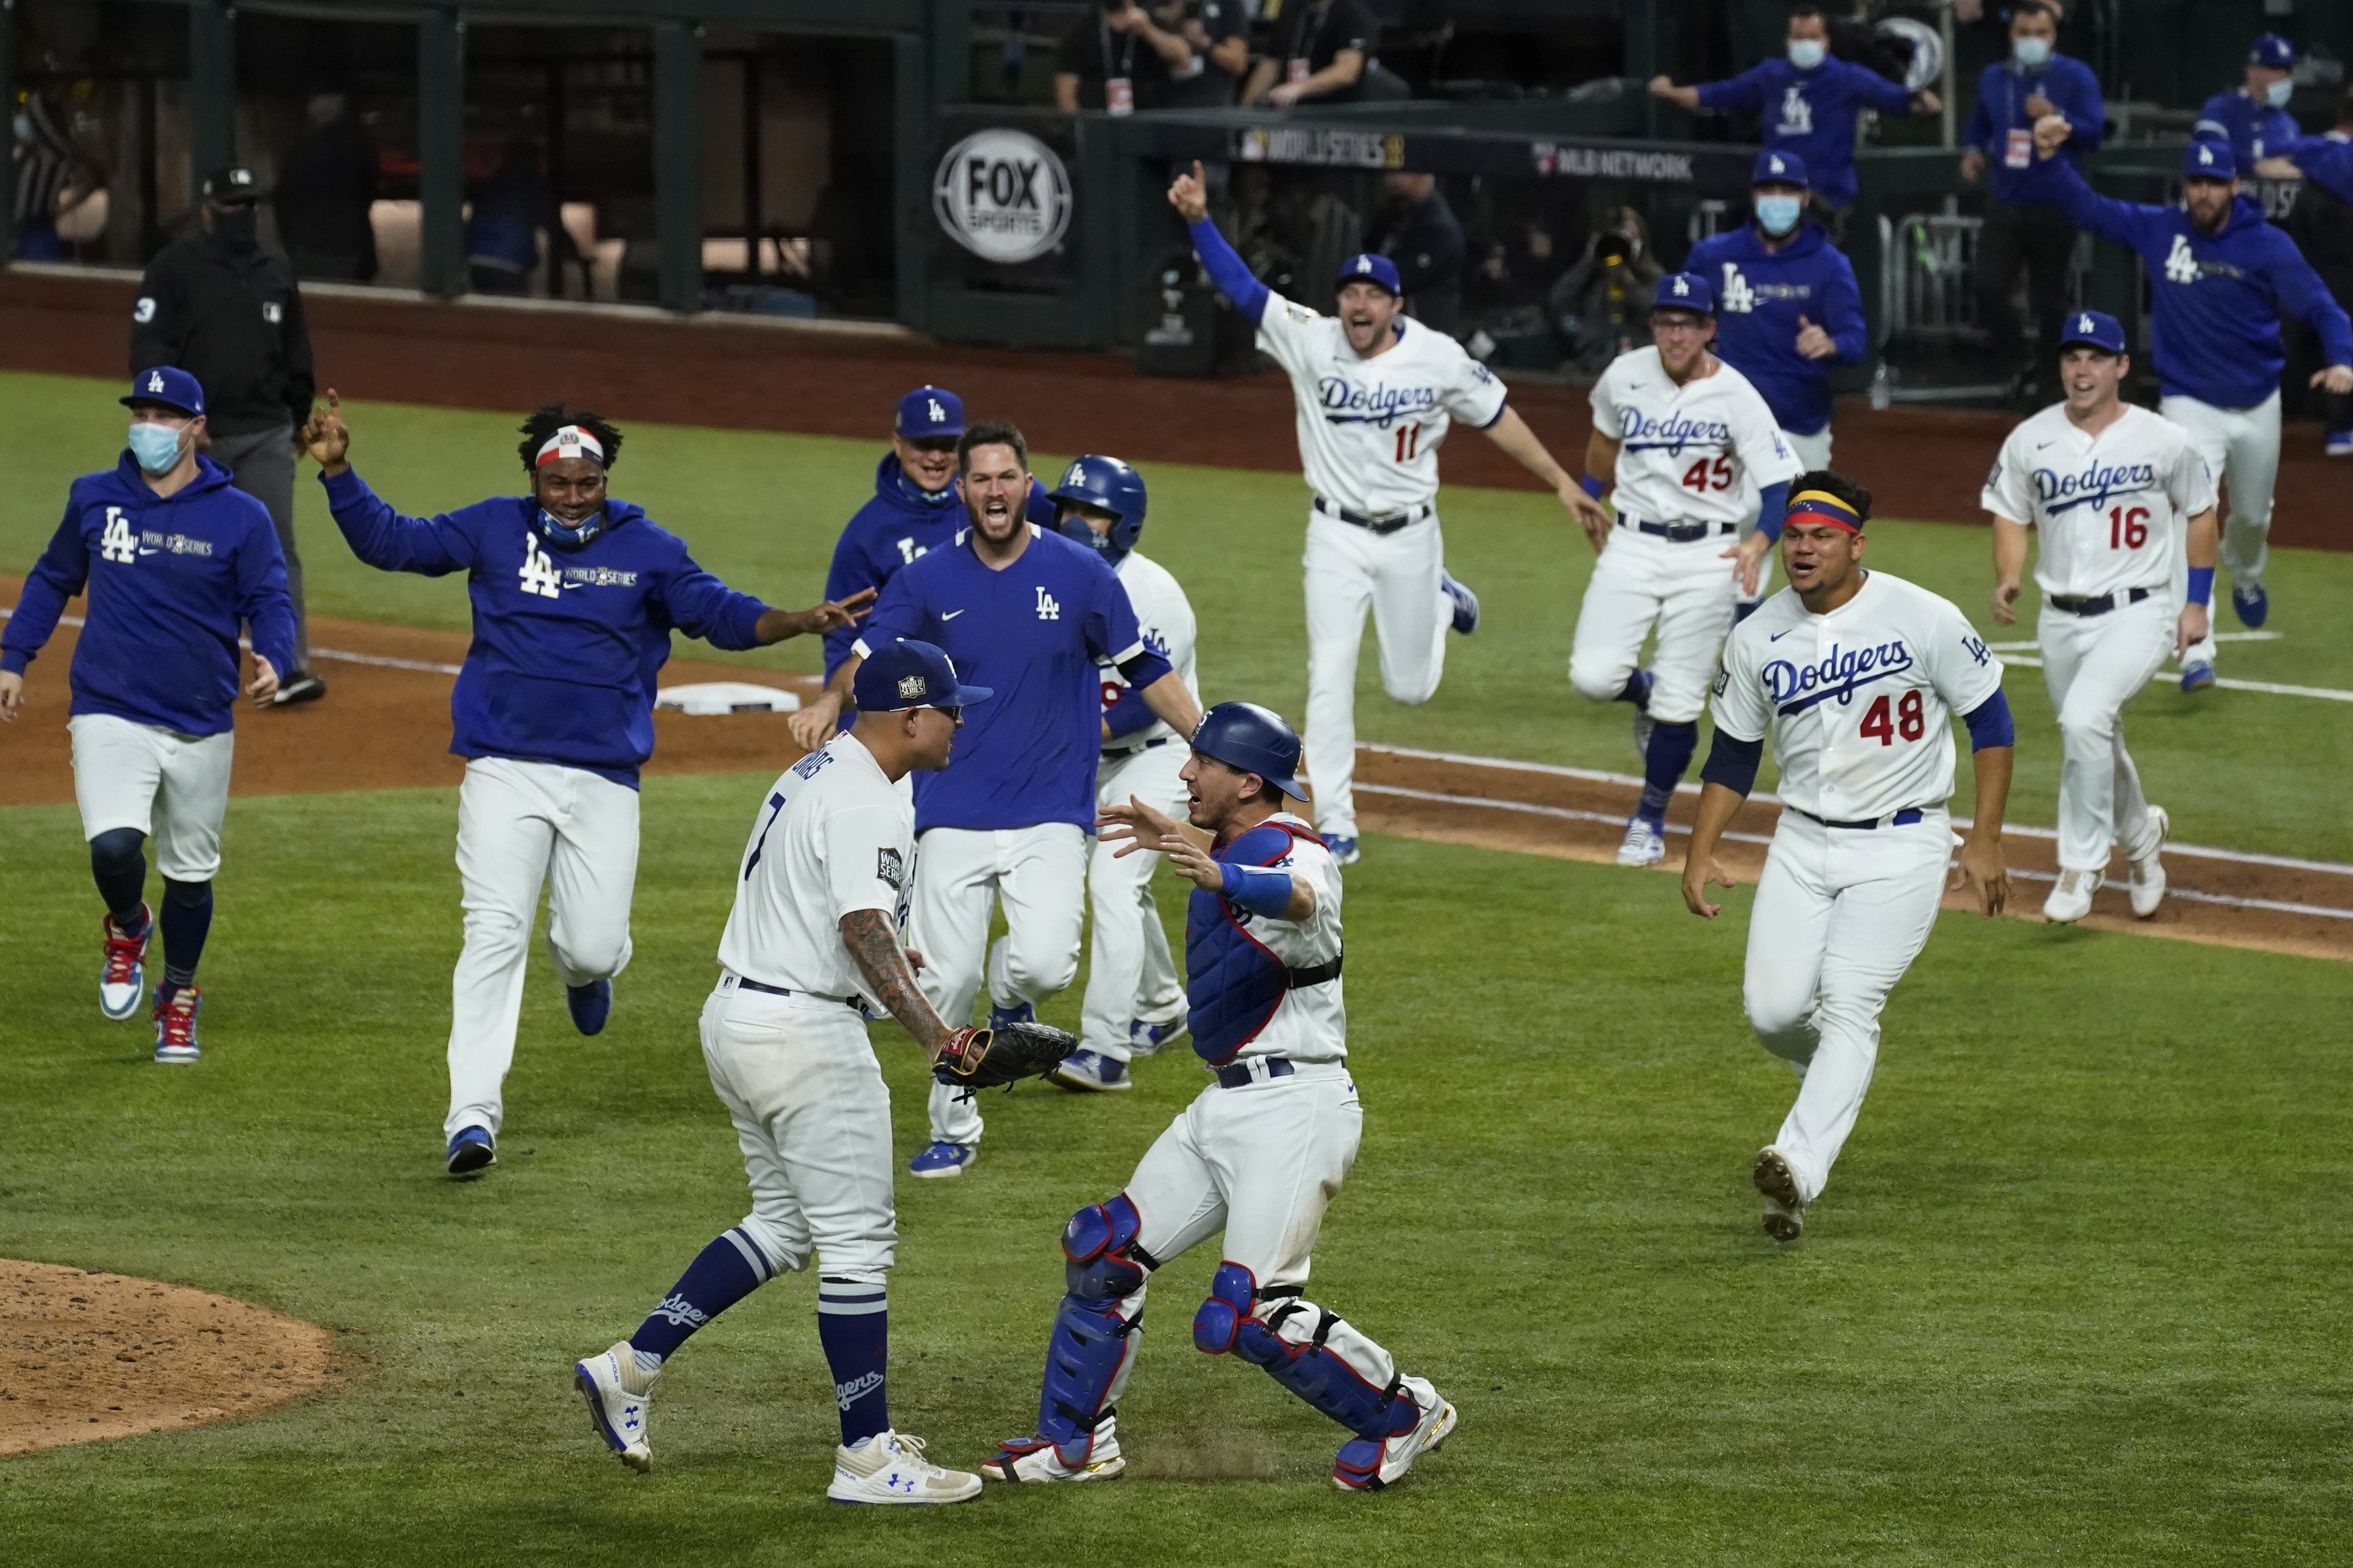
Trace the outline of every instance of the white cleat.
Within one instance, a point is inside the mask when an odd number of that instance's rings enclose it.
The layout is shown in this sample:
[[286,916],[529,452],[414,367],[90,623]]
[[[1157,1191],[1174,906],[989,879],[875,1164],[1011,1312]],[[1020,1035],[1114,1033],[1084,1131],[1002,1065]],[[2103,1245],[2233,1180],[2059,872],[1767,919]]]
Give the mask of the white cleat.
[[1409,1376],[1402,1379],[1403,1391],[1419,1408],[1421,1417],[1409,1431],[1380,1441],[1359,1437],[1343,1445],[1335,1462],[1333,1480],[1341,1489],[1364,1491],[1382,1489],[1404,1476],[1419,1458],[1441,1447],[1458,1424],[1458,1410],[1422,1378]]
[[1769,1145],[1758,1153],[1752,1166],[1752,1185],[1767,1200],[1761,1226],[1774,1240],[1786,1244],[1797,1240],[1802,1232],[1806,1205],[1799,1195],[1799,1187],[1783,1154]]
[[1638,814],[1629,821],[1623,839],[1616,856],[1617,863],[1623,866],[1644,867],[1660,863],[1666,857],[1663,834]]
[[2163,900],[2168,882],[2160,858],[2161,846],[2169,835],[2169,816],[2162,807],[2151,806],[2147,809],[2157,829],[2155,839],[2145,856],[2129,860],[2128,895],[2133,915],[2143,920],[2152,918]]
[[595,1430],[629,1469],[643,1474],[650,1469],[647,1421],[651,1395],[660,1373],[646,1373],[638,1367],[633,1348],[625,1341],[604,1352],[575,1363],[575,1385],[587,1404]]
[[2044,919],[2053,923],[2071,923],[2084,918],[2091,910],[2094,894],[2103,879],[2103,872],[2096,870],[2063,869],[2043,907]]
[[1086,1462],[1075,1468],[1064,1464],[1051,1441],[1042,1436],[1009,1439],[1000,1444],[998,1451],[980,1466],[980,1474],[987,1480],[1013,1483],[1097,1482],[1115,1479],[1124,1473],[1124,1461],[1114,1433],[1099,1428]]
[[978,1495],[983,1488],[979,1475],[945,1469],[923,1458],[923,1439],[886,1430],[856,1447],[837,1447],[835,1475],[825,1494],[830,1501],[849,1504],[918,1505],[963,1502]]

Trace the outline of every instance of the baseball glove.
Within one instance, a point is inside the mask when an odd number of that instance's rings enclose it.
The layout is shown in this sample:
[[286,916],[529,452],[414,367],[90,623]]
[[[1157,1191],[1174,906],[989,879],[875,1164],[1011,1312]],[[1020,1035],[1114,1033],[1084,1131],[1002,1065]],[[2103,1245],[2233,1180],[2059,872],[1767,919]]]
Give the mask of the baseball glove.
[[1008,1086],[1019,1079],[1041,1076],[1055,1068],[1077,1047],[1077,1038],[1064,1030],[1032,1022],[1021,1022],[996,1028],[957,1030],[950,1036],[932,1068],[934,1079],[954,1088],[975,1089]]

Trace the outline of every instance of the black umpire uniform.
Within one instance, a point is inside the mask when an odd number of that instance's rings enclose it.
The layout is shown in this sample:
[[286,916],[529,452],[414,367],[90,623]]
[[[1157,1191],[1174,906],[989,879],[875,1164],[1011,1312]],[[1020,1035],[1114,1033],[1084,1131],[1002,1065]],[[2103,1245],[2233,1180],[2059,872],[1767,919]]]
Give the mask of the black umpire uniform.
[[187,370],[204,388],[207,406],[208,458],[230,472],[236,486],[263,502],[273,520],[285,561],[296,629],[294,668],[283,674],[277,702],[301,702],[323,695],[324,684],[311,671],[301,574],[293,525],[294,431],[308,418],[314,392],[312,354],[299,292],[287,258],[260,247],[256,228],[259,185],[248,169],[227,166],[206,178],[200,226],[163,250],[146,268],[134,310],[129,355],[132,373],[165,364]]

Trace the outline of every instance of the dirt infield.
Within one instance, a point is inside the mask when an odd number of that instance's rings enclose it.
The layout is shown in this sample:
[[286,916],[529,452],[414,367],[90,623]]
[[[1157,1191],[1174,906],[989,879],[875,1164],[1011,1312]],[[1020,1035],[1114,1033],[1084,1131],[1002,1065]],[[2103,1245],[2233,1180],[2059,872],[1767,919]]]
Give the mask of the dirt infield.
[[[910,386],[931,381],[955,388],[976,414],[1015,418],[1036,447],[1051,451],[1113,450],[1136,461],[1178,461],[1296,473],[1298,462],[1289,388],[1275,375],[1205,382],[1140,376],[1123,356],[949,346],[909,334],[855,333],[710,317],[686,321],[480,303],[429,304],[406,299],[305,293],[321,382],[355,397],[519,412],[559,396],[625,418],[880,438],[893,400]],[[1872,408],[1851,400],[1836,415],[1838,465],[1874,490],[1879,512],[1894,517],[1976,523],[1983,478],[2013,418],[1994,413]],[[134,284],[119,279],[61,277],[0,270],[0,368],[107,376],[124,374]],[[2274,543],[2329,549],[2353,548],[2338,521],[2346,466],[2327,467],[2316,424],[2290,426],[2279,471]],[[1570,387],[1519,385],[1512,401],[1554,453],[1575,468],[1590,423],[1585,394]],[[1488,442],[1464,436],[1448,445],[1443,469],[1451,484],[1531,488],[1535,480]]]
[[246,1415],[323,1384],[343,1371],[331,1331],[243,1301],[185,1286],[37,1263],[0,1260],[0,1456],[192,1426]]

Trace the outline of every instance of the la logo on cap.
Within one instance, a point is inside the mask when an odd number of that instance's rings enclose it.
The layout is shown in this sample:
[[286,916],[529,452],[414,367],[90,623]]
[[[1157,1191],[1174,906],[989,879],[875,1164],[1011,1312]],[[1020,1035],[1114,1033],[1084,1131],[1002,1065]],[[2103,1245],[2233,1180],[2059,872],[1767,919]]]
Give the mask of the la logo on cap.
[[2200,150],[2200,160],[2202,165],[2210,165],[2214,162],[2211,148],[2202,146]]
[[922,674],[913,674],[901,678],[897,684],[898,694],[902,699],[916,699],[927,695],[927,680]]
[[946,416],[944,406],[935,399],[927,399],[927,407],[930,419],[935,422],[944,422]]
[[2094,330],[2094,323],[2087,314],[2079,319],[2079,331],[2088,332]]
[[1074,464],[1071,469],[1068,478],[1068,482],[1074,486],[1082,484],[1087,481],[1082,465]]
[[160,393],[164,390],[164,381],[159,372],[151,374],[147,389],[152,392]]
[[1674,292],[1678,295],[1686,295],[1690,292],[1687,281],[1679,276],[1674,281]]
[[1370,256],[1359,256],[1356,270],[1360,273],[1368,273],[1372,270]]
[[1778,156],[1773,156],[1770,161],[1769,165],[1770,171],[1777,174],[1784,172],[1784,165]]

